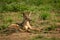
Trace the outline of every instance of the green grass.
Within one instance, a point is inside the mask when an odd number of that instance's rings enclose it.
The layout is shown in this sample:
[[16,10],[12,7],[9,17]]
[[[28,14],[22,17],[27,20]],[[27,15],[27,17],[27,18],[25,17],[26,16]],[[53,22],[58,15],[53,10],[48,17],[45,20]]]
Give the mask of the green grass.
[[[45,11],[46,9],[46,11],[51,10],[55,10],[53,9],[58,10],[59,10],[60,5],[60,1],[58,0],[48,0],[50,1],[46,0],[27,0],[29,1],[25,0],[8,0],[10,1],[6,0],[1,0],[0,3],[1,1],[0,8],[0,12],[6,12],[10,11],[8,12],[15,11],[22,11],[29,10],[34,11],[32,10],[36,11],[34,10],[40,10],[38,11],[43,10]],[[33,7],[36,6],[38,7]],[[42,5],[42,6],[41,7],[41,5]]]
[[0,29],[3,29],[9,27],[7,26],[13,23],[15,23],[19,21],[20,23],[22,20],[22,16],[20,12],[15,13],[17,12],[13,12],[9,13],[11,12],[8,12],[4,13],[0,13],[0,21],[1,25],[0,23]]
[[49,18],[50,16],[50,14],[48,13],[41,13],[40,15],[42,20],[45,20]]

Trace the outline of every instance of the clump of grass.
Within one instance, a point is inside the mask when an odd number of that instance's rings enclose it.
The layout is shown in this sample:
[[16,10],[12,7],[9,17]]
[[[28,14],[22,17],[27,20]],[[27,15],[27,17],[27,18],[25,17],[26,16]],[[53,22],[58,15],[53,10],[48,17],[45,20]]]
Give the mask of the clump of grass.
[[6,21],[11,22],[13,21],[11,17],[8,17]]
[[45,20],[49,18],[50,16],[50,14],[48,13],[41,13],[40,16],[42,20]]
[[58,13],[56,13],[55,16],[60,16],[60,14]]
[[0,13],[0,19],[3,19],[4,16]]
[[45,28],[45,31],[55,30],[56,26],[57,25],[50,25],[49,27]]
[[0,26],[0,30],[7,28],[8,24],[3,24],[1,25]]
[[3,23],[9,23],[7,22],[11,23],[13,21],[11,17],[9,17],[11,16],[7,17],[3,19]]

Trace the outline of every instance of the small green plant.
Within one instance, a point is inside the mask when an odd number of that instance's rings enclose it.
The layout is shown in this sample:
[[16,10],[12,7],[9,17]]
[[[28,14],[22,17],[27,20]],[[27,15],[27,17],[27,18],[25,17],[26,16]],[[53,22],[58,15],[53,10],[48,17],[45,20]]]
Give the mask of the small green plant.
[[52,27],[48,27],[44,30],[47,31],[53,30],[52,29]]
[[11,17],[8,17],[6,21],[11,22],[13,21]]
[[40,16],[42,20],[45,20],[49,18],[50,16],[50,14],[48,13],[41,13]]

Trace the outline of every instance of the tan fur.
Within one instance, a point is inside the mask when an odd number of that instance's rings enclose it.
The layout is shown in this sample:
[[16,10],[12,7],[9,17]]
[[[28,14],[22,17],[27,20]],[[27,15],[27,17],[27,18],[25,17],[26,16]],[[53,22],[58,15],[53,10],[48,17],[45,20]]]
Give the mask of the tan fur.
[[24,12],[23,15],[24,20],[23,21],[23,29],[28,30],[28,29],[32,29],[31,25],[30,24],[31,18],[30,20],[31,13],[29,12]]
[[15,24],[12,24],[8,26],[8,28],[9,30],[14,29],[18,31],[20,31],[20,29],[19,25]]
[[12,28],[18,29],[19,27],[20,26],[16,24],[12,24],[7,27]]

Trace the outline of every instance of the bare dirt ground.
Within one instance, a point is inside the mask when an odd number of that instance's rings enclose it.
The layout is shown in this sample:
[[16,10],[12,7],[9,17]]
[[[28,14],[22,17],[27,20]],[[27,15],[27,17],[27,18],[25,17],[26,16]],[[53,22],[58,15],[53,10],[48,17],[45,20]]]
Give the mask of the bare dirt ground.
[[18,32],[20,33],[14,33],[7,36],[5,35],[0,35],[0,40],[29,40],[30,38],[35,36],[39,34],[36,34],[28,33],[26,32],[22,33]]
[[23,32],[19,32],[11,33],[7,35],[3,34],[0,34],[0,40],[30,40],[30,39],[39,35],[49,38],[55,37],[60,38],[60,33],[57,31],[53,31],[49,33],[42,33],[44,32],[39,33],[35,33]]
[[[12,35],[4,36],[5,35],[1,36],[0,35],[0,40],[28,40],[33,37],[38,35],[40,34],[36,34],[24,33],[13,33]],[[60,38],[60,34],[41,34],[39,35],[44,35],[46,37],[56,37]]]
[[29,39],[38,35],[42,35],[46,37],[56,37],[60,38],[60,34],[37,34],[25,33],[14,33],[12,34],[7,36],[3,35],[0,36],[0,40],[31,40]]

